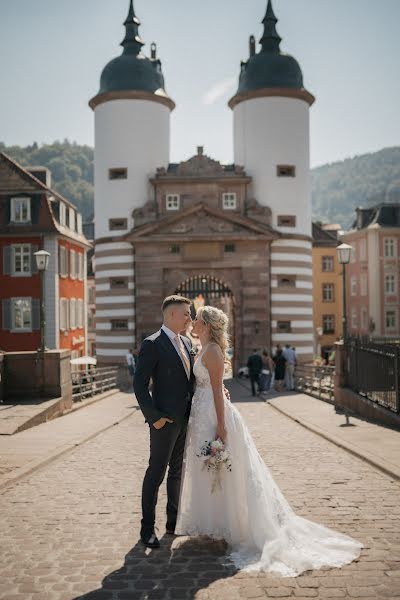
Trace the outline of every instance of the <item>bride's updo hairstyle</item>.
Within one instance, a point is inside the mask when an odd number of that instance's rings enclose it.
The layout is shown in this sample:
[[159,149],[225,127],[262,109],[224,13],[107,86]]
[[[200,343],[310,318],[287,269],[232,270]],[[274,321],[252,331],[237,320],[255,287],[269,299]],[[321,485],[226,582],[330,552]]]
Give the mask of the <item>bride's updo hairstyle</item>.
[[226,351],[229,347],[228,324],[229,323],[227,315],[220,309],[210,306],[205,306],[200,308],[199,309],[197,315],[203,323],[210,326],[210,341],[214,342],[219,345],[226,359]]

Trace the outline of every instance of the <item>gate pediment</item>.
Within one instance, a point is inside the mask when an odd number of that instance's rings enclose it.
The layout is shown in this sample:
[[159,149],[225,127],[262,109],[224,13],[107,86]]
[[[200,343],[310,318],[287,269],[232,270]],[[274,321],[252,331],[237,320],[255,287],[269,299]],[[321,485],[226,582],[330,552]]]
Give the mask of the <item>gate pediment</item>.
[[259,238],[274,239],[280,236],[269,226],[255,221],[245,216],[235,213],[228,214],[224,211],[212,208],[202,202],[188,209],[172,216],[167,216],[151,223],[134,228],[125,238],[131,242],[157,240],[166,239],[171,240],[187,236],[192,239],[243,238]]

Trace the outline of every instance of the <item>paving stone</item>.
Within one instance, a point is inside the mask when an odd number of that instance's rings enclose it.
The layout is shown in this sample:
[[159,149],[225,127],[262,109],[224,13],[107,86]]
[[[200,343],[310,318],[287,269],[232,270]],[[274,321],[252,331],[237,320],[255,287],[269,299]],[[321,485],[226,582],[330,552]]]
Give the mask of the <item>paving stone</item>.
[[292,598],[298,600],[348,597],[385,600],[399,597],[400,561],[400,508],[398,504],[399,484],[370,466],[285,417],[264,403],[243,401],[237,404],[251,430],[260,453],[286,497],[298,514],[360,539],[366,545],[359,560],[340,569],[326,568],[307,572],[296,578],[282,578],[272,574],[236,572],[233,566],[223,567],[219,561],[226,551],[226,545],[202,539],[164,537],[166,496],[165,487],[161,487],[157,517],[162,547],[159,551],[146,551],[139,542],[141,484],[147,461],[147,430],[140,415],[136,414],[10,487],[0,490],[2,558],[0,562],[0,597],[9,600],[190,600],[237,600],[241,598]]

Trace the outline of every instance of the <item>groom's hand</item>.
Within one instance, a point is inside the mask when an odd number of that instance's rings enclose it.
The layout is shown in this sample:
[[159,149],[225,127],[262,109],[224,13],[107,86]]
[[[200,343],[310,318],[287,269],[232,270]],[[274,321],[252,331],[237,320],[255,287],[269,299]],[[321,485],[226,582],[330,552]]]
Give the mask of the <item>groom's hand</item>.
[[167,422],[169,423],[173,423],[173,420],[170,419],[165,417],[163,417],[153,423],[153,427],[158,430],[164,427]]

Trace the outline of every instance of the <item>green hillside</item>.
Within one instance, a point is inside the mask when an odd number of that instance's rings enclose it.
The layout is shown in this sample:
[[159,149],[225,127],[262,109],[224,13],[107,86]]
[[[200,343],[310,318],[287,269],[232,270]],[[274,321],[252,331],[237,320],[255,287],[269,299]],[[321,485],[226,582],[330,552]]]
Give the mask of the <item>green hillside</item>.
[[366,206],[382,201],[388,187],[396,182],[400,182],[400,147],[384,148],[378,152],[363,155],[315,168],[312,172],[312,199],[313,219],[325,222],[340,223],[345,229],[349,227],[354,217],[354,209],[358,206]]
[[[354,209],[358,206],[364,206],[382,200],[388,187],[392,184],[400,181],[400,147],[384,148],[378,152],[363,155],[319,167],[312,171],[313,186],[312,193],[313,219],[318,221],[339,223],[345,228],[349,227],[354,217]],[[24,166],[46,166],[52,171],[52,187],[78,206],[86,220],[93,216],[93,149],[88,146],[83,146],[65,141],[39,146],[35,143],[28,147],[6,146],[0,142],[0,150],[5,152]]]
[[93,198],[94,194],[93,181],[93,147],[83,146],[64,140],[64,142],[55,142],[50,145],[39,146],[35,143],[28,147],[12,146],[6,146],[0,142],[0,151],[3,151],[23,166],[45,166],[51,170],[52,178],[52,188],[77,205],[86,220],[93,216]]

